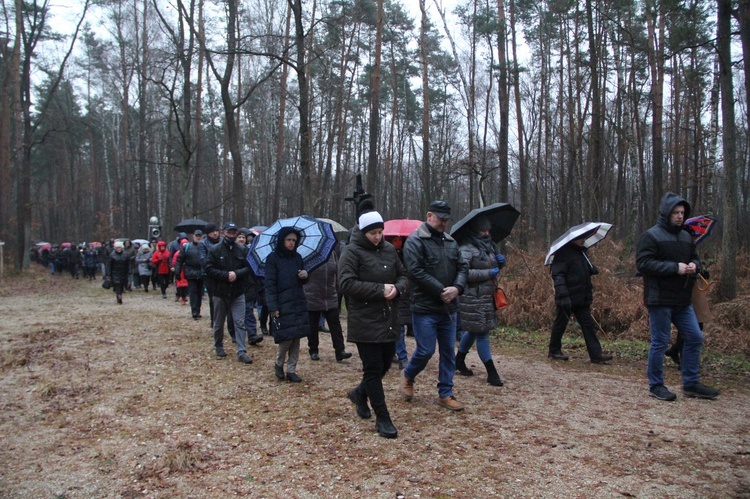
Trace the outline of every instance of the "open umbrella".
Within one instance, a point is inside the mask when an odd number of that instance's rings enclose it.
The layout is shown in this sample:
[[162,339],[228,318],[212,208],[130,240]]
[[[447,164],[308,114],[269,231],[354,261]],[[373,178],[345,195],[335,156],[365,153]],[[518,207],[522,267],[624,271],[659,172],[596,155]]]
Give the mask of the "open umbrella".
[[144,244],[148,245],[149,243],[149,241],[145,239],[133,239],[132,242],[134,244],[144,245]]
[[188,219],[184,219],[174,226],[174,231],[179,232],[193,233],[196,230],[203,230],[208,223],[203,220],[195,218]]
[[422,223],[422,220],[408,219],[392,219],[384,222],[383,236],[386,237],[397,237],[395,236],[407,237],[412,233],[417,230]]
[[711,216],[701,215],[700,216],[692,217],[684,221],[684,225],[690,228],[693,233],[695,244],[697,245],[710,235],[717,220]]
[[301,216],[277,220],[269,227],[254,238],[247,255],[247,260],[256,275],[265,277],[265,262],[268,255],[276,249],[278,232],[284,227],[294,227],[302,234],[296,251],[303,257],[303,268],[309,272],[327,261],[336,244],[336,238],[331,224],[309,216]]
[[340,223],[328,218],[316,217],[317,219],[330,224],[332,227],[333,231],[337,236],[341,236],[349,234],[349,230]]
[[507,203],[495,203],[484,207],[473,209],[453,226],[450,234],[459,242],[470,233],[470,224],[477,216],[485,216],[491,223],[490,235],[493,242],[497,243],[506,237],[511,233],[512,229],[521,213],[511,205]]
[[600,222],[587,222],[570,228],[553,242],[545,258],[544,265],[549,265],[553,262],[554,255],[557,251],[567,244],[577,239],[585,237],[584,247],[588,248],[598,243],[605,238],[608,232],[611,228],[612,224]]
[[268,229],[268,227],[266,226],[261,225],[258,225],[251,227],[249,230],[253,231],[259,234],[260,233]]

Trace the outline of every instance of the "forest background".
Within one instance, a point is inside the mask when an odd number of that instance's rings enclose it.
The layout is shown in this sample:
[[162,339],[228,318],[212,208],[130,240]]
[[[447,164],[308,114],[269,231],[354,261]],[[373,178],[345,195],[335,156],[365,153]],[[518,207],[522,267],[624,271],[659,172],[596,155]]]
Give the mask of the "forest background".
[[523,213],[509,242],[522,249],[543,248],[570,225],[589,219],[614,223],[612,236],[630,250],[639,233],[655,222],[660,195],[671,189],[688,198],[696,213],[713,214],[722,222],[711,243],[719,274],[717,300],[736,297],[736,257],[747,246],[749,169],[750,0],[530,0],[457,1],[448,8],[439,0],[419,0],[419,11],[391,1],[88,0],[53,12],[48,0],[1,0],[0,45],[0,238],[8,243],[7,259],[19,268],[28,266],[28,249],[36,240],[99,240],[115,236],[145,237],[150,216],[158,216],[168,239],[177,220],[194,216],[218,223],[231,219],[242,225],[270,224],[276,218],[304,213],[354,224],[354,207],[344,199],[353,192],[357,173],[385,218],[422,218],[429,199],[443,198],[453,206],[456,219],[481,204],[509,201]]

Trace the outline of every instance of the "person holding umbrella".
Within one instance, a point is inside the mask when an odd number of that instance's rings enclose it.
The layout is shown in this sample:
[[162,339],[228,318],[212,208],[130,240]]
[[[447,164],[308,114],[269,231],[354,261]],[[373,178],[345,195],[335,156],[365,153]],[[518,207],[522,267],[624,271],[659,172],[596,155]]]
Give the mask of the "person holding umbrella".
[[[711,312],[707,296],[709,273],[704,262],[698,276],[706,285],[701,286],[698,279],[693,287],[692,296],[692,303],[700,330],[703,331],[704,323],[713,319],[713,313]],[[701,215],[686,220],[683,227],[692,237],[696,247],[709,235],[715,221],[712,217]],[[665,351],[665,355],[671,358],[674,363],[679,367],[681,362],[680,359],[684,342],[684,337],[678,329],[674,344]]]
[[[275,375],[278,379],[298,383],[302,381],[296,372],[300,349],[300,339],[309,335],[309,318],[303,285],[308,282],[308,272],[304,269],[302,256],[296,251],[303,234],[296,227],[286,226],[278,231],[276,249],[267,256],[265,263],[265,295],[271,321],[271,331],[278,346],[275,364]],[[285,375],[284,368],[285,362],[287,369]]]
[[585,224],[577,230],[570,230],[553,244],[553,249],[557,247],[554,253],[548,256],[548,260],[553,256],[550,270],[554,286],[557,314],[552,326],[548,355],[550,359],[567,361],[569,357],[562,352],[562,338],[571,316],[575,315],[576,319],[581,327],[589,356],[592,363],[603,364],[613,359],[613,355],[603,353],[601,345],[597,337],[591,312],[591,305],[593,301],[593,288],[591,277],[599,272],[587,255],[587,241],[598,233],[602,224],[593,224],[589,229]]
[[470,222],[470,234],[460,241],[460,249],[462,257],[469,265],[467,286],[460,300],[461,324],[465,332],[461,338],[456,356],[456,368],[460,375],[473,376],[474,372],[465,364],[466,355],[475,341],[478,354],[487,372],[487,382],[493,386],[504,386],[493,361],[489,341],[490,331],[497,327],[498,321],[494,300],[494,291],[496,287],[496,279],[506,260],[502,254],[496,253],[496,249],[490,235],[491,223],[487,216],[479,215]]

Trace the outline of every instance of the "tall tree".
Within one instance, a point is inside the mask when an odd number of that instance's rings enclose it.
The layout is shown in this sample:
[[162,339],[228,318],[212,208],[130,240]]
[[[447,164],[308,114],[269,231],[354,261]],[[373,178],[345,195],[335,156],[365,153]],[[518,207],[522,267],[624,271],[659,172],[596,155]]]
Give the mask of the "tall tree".
[[738,192],[737,185],[736,130],[734,106],[734,93],[731,51],[731,38],[732,0],[717,0],[717,49],[719,61],[719,81],[721,97],[722,123],[723,130],[722,143],[724,174],[724,185],[722,219],[722,270],[719,282],[718,293],[721,299],[728,300],[735,298],[736,291],[737,215]]

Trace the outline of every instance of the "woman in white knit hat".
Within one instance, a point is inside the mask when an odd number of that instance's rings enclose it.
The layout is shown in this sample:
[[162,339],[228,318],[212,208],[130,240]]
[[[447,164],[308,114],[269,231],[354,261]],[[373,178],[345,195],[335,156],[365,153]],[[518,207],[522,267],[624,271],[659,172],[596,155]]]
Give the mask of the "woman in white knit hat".
[[350,243],[345,247],[339,264],[338,277],[340,288],[347,298],[347,340],[356,344],[363,367],[363,376],[359,385],[348,393],[348,398],[355,404],[357,414],[365,420],[371,417],[368,399],[376,416],[376,429],[381,436],[394,439],[398,433],[391,420],[385,400],[382,379],[390,368],[395,351],[395,342],[399,335],[398,314],[395,299],[406,290],[407,282],[406,272],[393,246],[383,239],[383,219],[377,211],[370,211],[360,215],[357,228],[353,231]]

